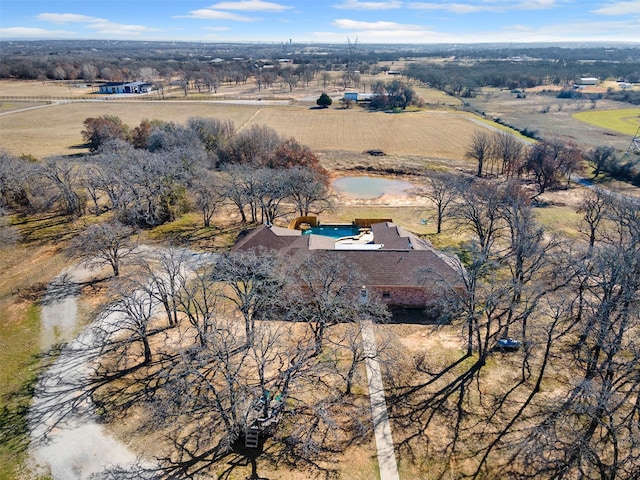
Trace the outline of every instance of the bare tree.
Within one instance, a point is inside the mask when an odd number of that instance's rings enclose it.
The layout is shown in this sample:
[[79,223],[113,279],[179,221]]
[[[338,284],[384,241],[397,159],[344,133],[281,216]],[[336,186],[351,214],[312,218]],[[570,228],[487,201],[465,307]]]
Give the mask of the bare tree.
[[107,265],[111,267],[114,276],[119,276],[122,262],[133,257],[137,246],[136,241],[132,241],[131,237],[134,232],[132,228],[126,226],[116,221],[111,221],[90,226],[73,240],[68,251],[69,255],[78,258],[91,268],[99,268]]
[[482,177],[485,162],[489,159],[492,153],[492,140],[490,135],[483,131],[476,131],[473,135],[470,144],[465,153],[465,158],[476,161],[477,163],[477,176]]
[[452,213],[453,218],[457,221],[458,225],[469,229],[475,236],[475,240],[479,243],[481,255],[487,257],[495,242],[505,226],[498,208],[502,201],[502,193],[499,188],[492,184],[481,180],[470,181],[462,178],[457,184],[458,194],[460,201],[456,203]]
[[170,301],[179,304],[180,311],[184,314],[191,325],[195,330],[195,337],[201,347],[206,347],[211,333],[216,326],[216,322],[219,316],[219,312],[225,312],[218,301],[221,297],[219,286],[210,265],[200,267],[192,265],[180,266],[186,270],[180,282],[176,285],[179,289],[177,296]]
[[588,152],[586,156],[586,160],[594,166],[593,177],[597,177],[606,166],[610,162],[615,161],[614,148],[609,146],[598,146]]
[[131,337],[124,340],[127,345],[130,340],[142,343],[143,359],[143,365],[149,364],[152,360],[152,352],[149,340],[149,328],[157,302],[149,289],[141,288],[139,283],[130,279],[120,279],[113,287],[116,298],[104,308],[101,315],[118,315],[117,326],[118,331],[128,332]]
[[315,169],[304,167],[295,167],[287,170],[286,173],[290,187],[290,191],[289,195],[295,206],[300,216],[307,216],[312,210],[317,213],[327,210],[332,208],[331,196],[328,187],[328,183],[327,176],[319,172]]
[[494,151],[495,157],[501,161],[501,174],[506,174],[508,178],[519,173],[521,166],[522,158],[524,150],[524,146],[522,142],[509,132],[503,132],[494,137]]
[[178,325],[181,308],[181,294],[187,286],[189,276],[196,267],[192,253],[183,249],[169,248],[150,252],[136,261],[136,265],[140,267],[142,278],[140,288],[147,290],[157,303],[163,306],[167,320],[168,326],[173,327]]
[[327,330],[338,323],[347,322],[357,322],[362,319],[381,320],[387,318],[388,312],[385,306],[373,298],[366,305],[359,301],[364,280],[357,267],[345,260],[342,256],[326,252],[317,252],[308,254],[301,263],[295,266],[295,271],[291,271],[286,275],[295,278],[300,286],[300,291],[292,291],[294,297],[291,301],[295,307],[289,309],[289,315],[292,320],[307,322],[313,334],[315,345],[315,354],[320,354],[324,345]]
[[442,172],[433,172],[428,175],[427,180],[427,186],[418,188],[412,191],[415,194],[427,198],[435,205],[437,217],[437,234],[441,233],[445,214],[451,202],[455,200],[458,194],[458,190],[455,185],[459,180],[450,173]]
[[203,223],[205,227],[210,227],[212,218],[221,205],[224,197],[224,187],[219,176],[203,168],[195,178],[192,186],[195,196],[195,206],[202,214]]
[[520,452],[526,452],[524,460],[528,474],[548,478],[629,478],[640,470],[640,457],[638,450],[640,431],[636,419],[640,412],[640,407],[634,392],[640,381],[637,365],[639,348],[636,331],[640,326],[640,271],[638,267],[640,228],[640,217],[626,200],[615,201],[609,208],[611,235],[605,235],[585,252],[579,252],[575,259],[576,284],[564,294],[571,295],[572,309],[564,318],[563,327],[566,333],[558,347],[574,376],[562,395],[555,396],[531,415],[537,421],[528,429],[530,433],[522,441]]
[[64,160],[50,160],[41,170],[42,175],[49,181],[53,191],[58,193],[53,197],[63,206],[64,212],[69,215],[81,215],[83,208],[82,201],[76,190],[79,183],[78,178],[78,174],[76,166],[69,162]]
[[271,252],[260,250],[252,251],[247,252],[225,253],[218,258],[211,274],[212,278],[222,284],[219,295],[236,305],[243,317],[247,341],[252,343],[256,319],[268,318],[280,304],[280,298],[283,293],[286,280],[280,273],[279,258]]
[[102,207],[100,202],[102,193],[102,188],[104,184],[104,174],[98,165],[90,163],[83,165],[80,169],[79,177],[80,176],[79,182],[85,189],[93,204],[93,211],[95,216],[99,216],[102,212]]
[[332,78],[331,73],[327,71],[323,71],[321,75],[323,89],[326,89],[327,87],[330,83]]
[[563,174],[569,182],[572,171],[581,171],[582,167],[582,156],[580,151],[574,144],[567,144],[555,139],[550,141],[546,141],[536,144],[530,151],[526,161],[526,167],[529,172],[533,173],[540,194],[544,193],[547,189],[558,186]]
[[229,120],[225,121],[217,119],[196,117],[189,119],[187,123],[189,127],[195,131],[208,152],[217,156],[219,151],[223,149],[228,141],[232,138],[235,132],[235,125]]
[[255,203],[259,206],[263,223],[272,224],[275,220],[291,212],[285,206],[285,202],[291,195],[293,187],[289,180],[289,171],[285,169],[279,169],[261,168],[254,171],[255,185],[253,191],[253,196]]
[[582,225],[586,228],[589,241],[589,247],[593,248],[596,242],[599,229],[601,223],[607,216],[607,203],[609,202],[610,196],[606,191],[598,187],[594,187],[585,191],[582,201],[577,212],[583,214],[583,221]]
[[230,139],[225,149],[219,152],[220,160],[224,163],[234,163],[260,165],[265,165],[270,161],[274,153],[282,143],[282,139],[273,128],[263,126],[254,125],[249,128],[241,131]]

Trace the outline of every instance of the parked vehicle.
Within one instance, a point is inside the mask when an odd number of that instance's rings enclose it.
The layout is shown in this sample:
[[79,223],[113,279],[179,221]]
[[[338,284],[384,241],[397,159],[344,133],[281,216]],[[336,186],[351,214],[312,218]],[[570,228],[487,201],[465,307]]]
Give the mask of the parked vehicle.
[[517,351],[521,346],[521,342],[513,338],[506,337],[498,340],[496,348],[502,351]]

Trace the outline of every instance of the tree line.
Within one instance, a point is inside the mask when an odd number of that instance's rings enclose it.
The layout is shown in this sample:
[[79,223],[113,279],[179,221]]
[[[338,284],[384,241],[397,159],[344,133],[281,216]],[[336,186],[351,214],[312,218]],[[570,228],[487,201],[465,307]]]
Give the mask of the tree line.
[[635,154],[628,153],[619,158],[615,153],[613,147],[599,146],[585,151],[572,142],[566,142],[555,138],[545,139],[540,138],[536,143],[531,144],[518,139],[508,132],[490,133],[483,131],[475,131],[465,152],[465,158],[476,163],[476,176],[481,177],[487,176],[492,177],[502,176],[523,179],[527,175],[536,186],[539,193],[562,186],[563,181],[569,183],[572,174],[584,174],[588,168],[592,169],[594,179],[605,173],[616,179],[639,185],[640,162]]
[[87,209],[97,216],[109,210],[122,224],[144,228],[153,227],[173,220],[185,212],[194,209],[202,214],[204,226],[209,226],[213,216],[224,202],[236,207],[243,221],[259,221],[271,223],[276,219],[295,211],[302,215],[324,210],[331,205],[327,175],[310,149],[294,140],[282,138],[269,127],[255,125],[237,133],[232,123],[215,119],[193,118],[184,125],[160,121],[143,121],[132,130],[117,117],[86,118],[83,135],[93,153],[79,159],[55,158],[42,162],[27,158],[19,158],[3,153],[0,165],[0,195],[7,208],[28,213],[57,210],[69,215],[81,215]]
[[[612,62],[608,61],[591,62],[587,65],[580,60],[540,59],[509,61],[509,59],[476,61],[472,58],[466,57],[467,62],[455,62],[431,63],[417,62],[408,64],[404,72],[407,77],[427,84],[456,96],[465,97],[475,96],[476,90],[482,87],[493,87],[509,89],[522,89],[531,88],[541,85],[566,85],[571,84],[581,77],[594,77],[601,80],[618,79],[630,82],[637,82],[640,78],[640,72],[635,61]],[[611,99],[619,99],[615,95]]]

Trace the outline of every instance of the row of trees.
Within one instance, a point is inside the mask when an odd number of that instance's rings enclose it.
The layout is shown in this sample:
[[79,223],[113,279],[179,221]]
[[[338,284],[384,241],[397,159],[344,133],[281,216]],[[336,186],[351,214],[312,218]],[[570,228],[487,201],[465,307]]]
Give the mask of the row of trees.
[[541,141],[532,145],[526,144],[507,132],[492,134],[477,130],[472,137],[471,142],[465,153],[465,157],[477,163],[476,175],[480,177],[485,176],[504,175],[508,178],[521,177],[525,172],[530,174],[538,189],[538,193],[543,193],[548,189],[558,187],[564,178],[568,183],[573,173],[580,173],[584,171],[587,161],[593,165],[596,177],[605,165],[609,165],[613,157],[613,150],[605,147],[598,147],[586,153],[582,152],[575,144],[565,142],[555,139]]
[[494,59],[474,62],[473,58],[467,56],[467,61],[435,63],[425,63],[417,62],[408,64],[404,72],[407,77],[427,84],[456,96],[473,97],[478,88],[490,86],[509,89],[522,88],[531,88],[541,85],[565,85],[575,82],[578,78],[587,76],[599,78],[603,80],[610,78],[623,78],[637,81],[640,75],[636,62],[622,62],[615,65],[607,61],[590,63],[587,68],[580,60],[562,61],[557,59],[512,62]]
[[225,202],[236,206],[242,220],[273,222],[277,218],[296,211],[303,215],[328,208],[330,204],[327,175],[312,152],[292,139],[284,139],[268,127],[255,126],[237,133],[231,123],[212,119],[193,118],[184,126],[165,122],[144,121],[132,131],[115,116],[86,119],[84,134],[95,153],[76,161],[62,158],[52,159],[46,162],[16,158],[4,153],[0,165],[0,198],[8,208],[30,212],[61,210],[64,214],[81,215],[88,206],[97,217],[108,209],[124,224],[145,228],[171,221],[192,208],[202,213],[204,226],[210,226],[213,215]]

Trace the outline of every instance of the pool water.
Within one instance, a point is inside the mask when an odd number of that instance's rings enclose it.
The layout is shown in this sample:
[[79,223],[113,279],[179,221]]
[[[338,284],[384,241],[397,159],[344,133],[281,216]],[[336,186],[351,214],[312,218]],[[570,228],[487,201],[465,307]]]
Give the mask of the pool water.
[[355,226],[351,225],[321,225],[312,227],[303,231],[303,234],[313,234],[327,236],[334,238],[339,238],[346,237],[355,236],[359,234],[359,228]]

